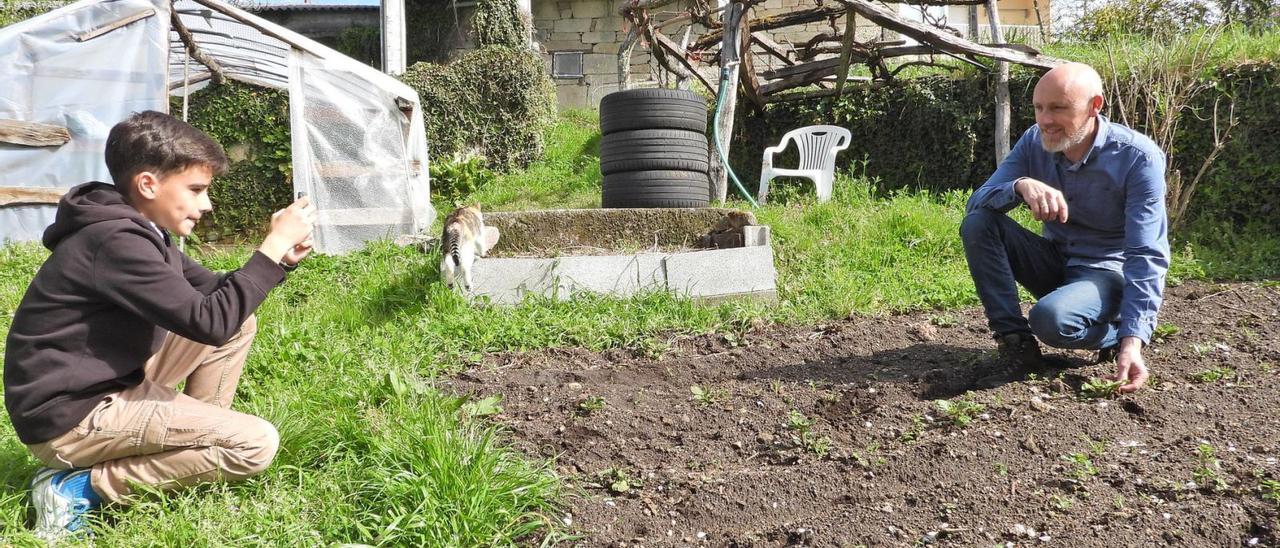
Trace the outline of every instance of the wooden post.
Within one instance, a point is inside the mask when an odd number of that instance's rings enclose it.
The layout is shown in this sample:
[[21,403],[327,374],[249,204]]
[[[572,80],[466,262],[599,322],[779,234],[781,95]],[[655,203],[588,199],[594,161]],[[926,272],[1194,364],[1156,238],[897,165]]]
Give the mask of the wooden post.
[[978,7],[975,5],[971,5],[967,7],[968,23],[968,30],[967,34],[969,39],[974,42],[980,42],[979,37],[979,28]]
[[[744,5],[737,2],[728,3],[728,0],[720,0],[721,7],[729,3],[729,7],[722,12],[722,21],[724,30],[722,44],[719,57],[722,70],[720,86],[725,87],[725,95],[716,129],[719,139],[720,146],[727,158],[730,152],[731,139],[738,92],[739,68],[738,60],[740,28],[739,22],[743,16]],[[721,161],[713,142],[711,152],[712,160],[711,179],[711,198],[722,203],[727,199],[728,187],[728,171]],[[728,65],[728,72],[722,69]]]
[[[995,129],[994,134],[995,160],[997,168],[1010,151],[1010,122],[1011,114],[1008,82],[1009,78],[1009,67],[1006,61],[998,61],[998,76],[995,95]],[[986,6],[992,31],[992,42],[1001,45],[1004,41],[995,0],[987,0]]]
[[383,72],[392,75],[399,75],[405,73],[406,65],[405,11],[404,0],[381,0],[382,52],[382,62]]

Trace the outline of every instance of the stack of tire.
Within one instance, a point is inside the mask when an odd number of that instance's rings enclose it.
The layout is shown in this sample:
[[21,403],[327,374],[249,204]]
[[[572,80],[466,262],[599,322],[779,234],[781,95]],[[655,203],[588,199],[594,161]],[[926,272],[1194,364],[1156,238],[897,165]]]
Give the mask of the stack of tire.
[[707,108],[705,100],[692,91],[665,89],[636,89],[612,93],[603,97],[600,107],[601,140],[600,157],[603,180],[603,208],[668,208],[707,207],[710,198],[708,144],[706,136]]

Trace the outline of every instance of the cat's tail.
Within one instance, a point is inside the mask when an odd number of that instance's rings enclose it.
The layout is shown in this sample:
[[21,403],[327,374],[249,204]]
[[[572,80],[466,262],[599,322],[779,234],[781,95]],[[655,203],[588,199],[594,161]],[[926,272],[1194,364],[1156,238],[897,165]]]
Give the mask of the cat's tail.
[[458,242],[460,238],[459,232],[460,228],[458,225],[451,225],[446,230],[446,252],[452,259],[455,266],[461,266],[460,262],[459,247]]

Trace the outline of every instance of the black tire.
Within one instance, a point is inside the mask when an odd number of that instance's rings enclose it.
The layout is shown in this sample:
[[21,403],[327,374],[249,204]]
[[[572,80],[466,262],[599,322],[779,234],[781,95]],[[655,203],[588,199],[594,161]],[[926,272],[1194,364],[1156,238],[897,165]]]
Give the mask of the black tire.
[[602,206],[606,208],[687,208],[706,207],[710,200],[709,178],[705,172],[665,170],[617,172],[604,177]]
[[600,146],[600,158],[602,175],[633,171],[674,170],[707,173],[709,165],[708,145],[705,135],[694,131],[678,130],[632,130],[617,132],[602,136]]
[[620,131],[644,129],[678,129],[705,133],[707,125],[707,104],[702,97],[691,91],[663,89],[637,89],[612,93],[603,97],[600,106],[600,121],[602,134],[607,135]]

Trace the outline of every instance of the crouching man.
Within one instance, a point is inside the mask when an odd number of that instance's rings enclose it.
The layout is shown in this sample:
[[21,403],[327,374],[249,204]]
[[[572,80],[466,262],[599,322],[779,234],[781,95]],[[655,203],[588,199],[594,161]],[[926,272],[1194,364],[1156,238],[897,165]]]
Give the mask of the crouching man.
[[4,402],[17,435],[43,465],[31,483],[39,537],[53,540],[84,528],[83,514],[105,502],[126,503],[136,484],[167,490],[206,481],[243,479],[261,472],[273,461],[280,439],[268,421],[230,409],[255,330],[254,311],[291,268],[310,253],[313,209],[304,198],[273,215],[268,237],[240,269],[220,276],[204,268],[176,249],[175,237],[189,235],[200,217],[212,209],[208,191],[213,177],[225,172],[227,160],[220,146],[197,129],[169,115],[149,111],[136,114],[111,129],[104,156],[115,185],[91,181],[71,189],[59,203],[55,221],[44,233],[43,242],[52,252],[33,279],[16,312],[7,339],[4,366]]
[[[1050,70],[1036,85],[1033,96],[1036,124],[1025,132],[992,176],[970,197],[960,231],[969,269],[1007,370],[978,382],[988,386],[1012,379],[1042,362],[1039,341],[1058,348],[1099,350],[1099,361],[1115,360],[1116,368],[1110,379],[1122,381],[1121,391],[1132,392],[1143,386],[1149,374],[1142,352],[1154,329],[1170,258],[1165,205],[1165,157],[1151,139],[1100,114],[1104,102],[1102,80],[1090,66],[1073,62]],[[1023,203],[1043,225],[1042,236],[1031,233],[1005,214]],[[1027,317],[1022,314],[1017,287],[1019,283],[1038,299]]]

